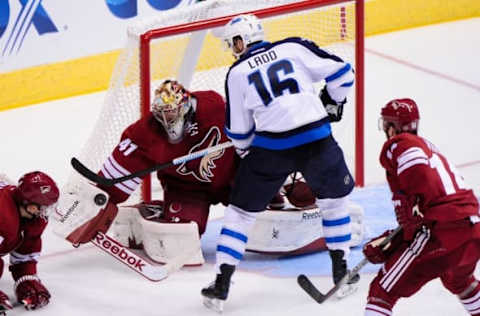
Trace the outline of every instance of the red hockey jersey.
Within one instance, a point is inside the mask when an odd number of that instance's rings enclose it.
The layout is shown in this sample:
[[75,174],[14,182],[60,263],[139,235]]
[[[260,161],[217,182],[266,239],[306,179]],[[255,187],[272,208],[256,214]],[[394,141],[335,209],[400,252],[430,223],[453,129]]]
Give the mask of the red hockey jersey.
[[[108,178],[115,178],[127,175],[154,165],[168,162],[178,157],[228,141],[224,132],[225,116],[225,104],[222,97],[214,91],[200,91],[191,93],[197,101],[193,122],[186,130],[186,134],[180,143],[174,144],[169,143],[167,135],[162,126],[151,114],[130,125],[123,133],[120,142],[111,155],[104,163],[100,172],[104,176]],[[236,170],[235,155],[233,148],[228,148],[182,164],[159,171],[157,175],[163,186],[190,192],[200,191],[208,195],[212,203],[222,202],[227,203],[228,193]],[[138,177],[111,187],[101,187],[110,194],[112,203],[124,202],[142,181]]]
[[[0,257],[10,253],[10,261],[12,265],[20,264],[24,264],[22,269],[28,269],[21,274],[36,274],[36,263],[41,251],[42,245],[41,236],[47,224],[47,219],[41,218],[25,219],[21,218],[16,204],[13,197],[15,186],[10,185],[6,185],[2,182],[0,186]],[[26,265],[23,263],[31,263]]]
[[385,143],[380,154],[380,163],[386,170],[388,183],[392,192],[401,192],[410,196],[415,195],[420,198],[419,203],[420,210],[423,214],[426,221],[448,222],[466,218],[472,215],[479,215],[479,206],[478,201],[471,189],[467,187],[462,177],[455,168],[430,142],[418,136],[407,133],[402,133],[392,138]]

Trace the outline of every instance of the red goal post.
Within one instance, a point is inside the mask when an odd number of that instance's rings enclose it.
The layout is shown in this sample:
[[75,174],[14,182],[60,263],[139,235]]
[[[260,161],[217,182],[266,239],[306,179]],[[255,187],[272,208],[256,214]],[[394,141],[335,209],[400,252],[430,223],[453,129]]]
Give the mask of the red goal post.
[[[203,2],[179,9],[168,10],[151,20],[141,22],[129,28],[127,44],[118,59],[107,94],[101,116],[90,139],[79,157],[89,168],[98,170],[118,141],[123,129],[150,111],[151,98],[154,90],[164,79],[176,78],[190,90],[213,89],[224,96],[224,81],[227,70],[234,60],[230,52],[223,50],[219,36],[221,29],[232,17],[242,13],[252,13],[261,19],[266,33],[266,40],[273,41],[292,36],[304,37],[314,41],[321,47],[339,56],[353,65],[356,77],[354,93],[349,97],[342,121],[333,125],[334,135],[344,150],[347,162],[354,173],[357,185],[364,186],[364,138],[363,134],[364,110],[364,0],[207,0]],[[143,182],[142,197],[146,202],[152,199],[152,186],[149,176]],[[99,141],[99,136],[105,139]]]

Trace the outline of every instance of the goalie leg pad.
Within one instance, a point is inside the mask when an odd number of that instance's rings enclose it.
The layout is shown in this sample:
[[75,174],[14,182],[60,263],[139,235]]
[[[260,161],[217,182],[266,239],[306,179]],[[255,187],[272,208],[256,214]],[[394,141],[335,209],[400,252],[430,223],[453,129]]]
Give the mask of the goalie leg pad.
[[173,259],[184,254],[187,251],[193,251],[191,256],[185,263],[185,265],[202,265],[205,261],[202,253],[197,223],[193,222],[187,223],[163,223],[156,221],[145,220],[142,216],[139,220],[143,233],[143,247],[146,254],[153,260],[160,263],[168,263]]
[[365,227],[364,218],[365,214],[364,210],[362,206],[347,199],[347,204],[346,204],[348,211],[350,215],[351,225],[351,241],[350,246],[355,247],[361,245],[365,236]]
[[124,247],[128,247],[132,249],[143,249],[143,232],[139,220],[141,217],[139,210],[140,205],[136,205],[131,207],[119,207],[118,213],[112,226],[110,232],[112,237]]
[[162,218],[159,212],[152,212],[153,207],[161,212],[163,201],[152,201],[148,205],[142,204],[129,207],[120,207],[119,213],[112,228],[112,236],[124,246],[137,249],[143,249],[146,255],[155,262],[162,263],[168,263],[170,260],[179,256],[190,249],[194,249],[191,256],[186,261],[185,265],[200,265],[204,263],[204,259],[200,247],[200,241],[198,227],[195,222],[183,223],[174,223],[168,222]]
[[299,254],[325,250],[326,246],[323,238],[321,213],[318,208],[304,209],[299,209],[291,208],[278,211],[274,210],[267,210],[257,214],[257,219],[248,240],[247,250],[255,252],[274,254]]
[[[314,207],[284,209],[280,211],[270,210],[257,214],[257,219],[248,241],[247,250],[269,254],[295,255],[322,251],[327,249],[323,232],[323,213],[319,208],[314,206]],[[357,246],[361,244],[365,235],[364,214],[363,207],[348,200],[347,207],[351,220],[352,235],[351,246]]]

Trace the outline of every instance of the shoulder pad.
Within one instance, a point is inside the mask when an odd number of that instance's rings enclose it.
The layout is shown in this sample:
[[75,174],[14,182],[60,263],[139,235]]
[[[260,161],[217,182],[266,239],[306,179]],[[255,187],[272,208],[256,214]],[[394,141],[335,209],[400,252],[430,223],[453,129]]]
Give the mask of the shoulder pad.
[[380,155],[380,161],[383,167],[386,168],[391,167],[395,164],[397,164],[397,159],[404,153],[408,150],[412,151],[416,149],[416,151],[426,158],[431,156],[431,151],[423,139],[418,136],[408,133],[401,133],[385,142]]

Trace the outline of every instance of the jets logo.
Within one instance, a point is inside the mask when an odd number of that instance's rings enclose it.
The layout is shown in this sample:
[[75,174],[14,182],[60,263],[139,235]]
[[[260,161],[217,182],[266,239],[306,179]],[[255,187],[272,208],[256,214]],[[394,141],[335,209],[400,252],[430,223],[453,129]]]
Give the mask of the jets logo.
[[[206,155],[199,159],[195,159],[189,162],[185,162],[179,166],[176,170],[179,174],[184,175],[191,175],[199,181],[204,182],[212,182],[212,178],[214,177],[213,170],[217,167],[214,161],[220,158],[224,155],[225,150],[224,149]],[[205,136],[199,143],[195,145],[189,150],[189,154],[194,152],[218,145],[220,143],[221,137],[220,129],[215,126],[209,130]]]

